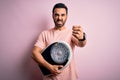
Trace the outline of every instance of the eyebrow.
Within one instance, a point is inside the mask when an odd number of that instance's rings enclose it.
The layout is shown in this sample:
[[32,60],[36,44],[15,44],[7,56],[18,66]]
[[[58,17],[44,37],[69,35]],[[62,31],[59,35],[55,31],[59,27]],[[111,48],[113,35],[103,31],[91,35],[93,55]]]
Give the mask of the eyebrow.
[[[55,15],[59,15],[59,13],[54,13]],[[65,13],[60,14],[63,15],[65,15]]]

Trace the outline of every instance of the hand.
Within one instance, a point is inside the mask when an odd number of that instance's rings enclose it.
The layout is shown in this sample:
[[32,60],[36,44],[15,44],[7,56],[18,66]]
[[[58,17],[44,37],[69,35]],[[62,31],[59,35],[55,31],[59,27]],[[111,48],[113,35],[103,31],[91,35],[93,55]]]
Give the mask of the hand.
[[72,35],[78,39],[83,39],[83,34],[84,36],[83,30],[81,26],[73,26],[72,31],[73,29]]
[[50,72],[54,75],[60,74],[61,72],[62,71],[58,69],[60,69],[64,66],[60,65],[52,65],[49,70],[50,70]]

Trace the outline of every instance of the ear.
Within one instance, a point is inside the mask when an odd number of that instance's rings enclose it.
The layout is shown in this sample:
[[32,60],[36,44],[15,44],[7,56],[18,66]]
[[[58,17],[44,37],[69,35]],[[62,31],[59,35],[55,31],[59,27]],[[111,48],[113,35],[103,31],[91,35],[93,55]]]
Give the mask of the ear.
[[54,18],[54,14],[52,12],[52,18]]
[[66,16],[66,21],[68,18],[68,13]]
[[68,17],[68,14],[65,15]]

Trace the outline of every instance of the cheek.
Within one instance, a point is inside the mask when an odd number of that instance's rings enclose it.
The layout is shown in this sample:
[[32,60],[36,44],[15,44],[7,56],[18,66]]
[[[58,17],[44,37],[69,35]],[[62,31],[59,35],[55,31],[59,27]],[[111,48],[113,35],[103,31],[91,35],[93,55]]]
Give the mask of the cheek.
[[54,20],[57,21],[58,17],[54,17]]
[[53,17],[53,20],[56,21],[56,19],[57,18]]
[[65,22],[67,18],[67,17],[62,18],[64,19]]

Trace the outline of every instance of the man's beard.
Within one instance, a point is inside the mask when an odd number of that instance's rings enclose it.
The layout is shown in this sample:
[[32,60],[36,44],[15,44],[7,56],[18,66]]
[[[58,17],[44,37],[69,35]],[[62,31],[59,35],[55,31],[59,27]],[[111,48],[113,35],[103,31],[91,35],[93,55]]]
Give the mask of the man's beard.
[[55,21],[54,19],[55,26],[58,28],[59,28],[63,27],[66,21],[65,19],[65,21],[57,19],[59,20]]

